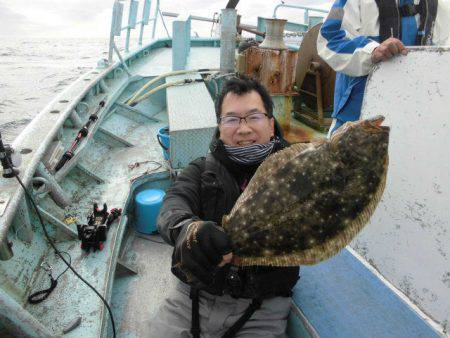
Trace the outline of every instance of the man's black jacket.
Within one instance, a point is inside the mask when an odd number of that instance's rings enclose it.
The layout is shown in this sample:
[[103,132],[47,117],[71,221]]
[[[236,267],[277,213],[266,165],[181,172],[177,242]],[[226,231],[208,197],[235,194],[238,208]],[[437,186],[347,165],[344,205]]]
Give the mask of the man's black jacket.
[[[237,164],[229,159],[224,148],[222,141],[218,139],[217,131],[210,146],[211,151],[207,156],[196,159],[187,166],[168,190],[158,218],[158,230],[165,241],[173,246],[174,240],[182,227],[195,220],[213,221],[221,225],[222,216],[230,212],[241,192],[253,175],[259,164],[247,166]],[[239,274],[243,283],[241,297],[250,298],[261,297],[266,298],[276,296],[290,296],[292,289],[298,279],[299,267],[278,268],[274,267],[256,267],[239,268]],[[279,128],[276,129],[274,152],[282,149],[289,144],[281,137]]]

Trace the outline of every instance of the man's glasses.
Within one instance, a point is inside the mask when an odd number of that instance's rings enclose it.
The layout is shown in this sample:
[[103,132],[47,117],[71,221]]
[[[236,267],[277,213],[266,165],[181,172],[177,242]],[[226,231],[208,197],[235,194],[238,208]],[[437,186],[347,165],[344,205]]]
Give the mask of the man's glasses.
[[244,117],[230,116],[221,117],[219,120],[220,125],[224,127],[236,127],[240,125],[241,120],[245,121],[247,125],[254,126],[259,124],[263,122],[268,116],[268,114],[260,112],[256,113],[253,113],[248,115]]

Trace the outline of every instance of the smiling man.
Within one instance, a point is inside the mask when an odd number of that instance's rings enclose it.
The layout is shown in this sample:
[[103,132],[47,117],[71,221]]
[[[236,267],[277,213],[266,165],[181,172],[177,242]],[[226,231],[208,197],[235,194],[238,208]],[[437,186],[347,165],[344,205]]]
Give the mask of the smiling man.
[[157,317],[152,322],[152,337],[200,337],[238,337],[284,337],[290,305],[291,290],[298,279],[299,267],[284,268],[252,267],[239,268],[232,265],[231,241],[221,227],[222,216],[229,213],[258,167],[266,157],[288,145],[282,137],[281,132],[273,116],[273,103],[266,89],[258,81],[242,76],[231,78],[225,85],[216,104],[218,125],[207,155],[192,162],[178,177],[167,193],[158,220],[158,228],[165,241],[174,246],[172,261],[172,271],[180,281],[160,310]]

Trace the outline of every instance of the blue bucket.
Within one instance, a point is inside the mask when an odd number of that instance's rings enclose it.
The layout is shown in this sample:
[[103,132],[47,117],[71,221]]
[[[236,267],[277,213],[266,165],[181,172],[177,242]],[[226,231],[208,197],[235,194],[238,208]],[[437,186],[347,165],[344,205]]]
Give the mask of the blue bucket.
[[165,160],[169,160],[170,143],[169,128],[170,127],[164,127],[160,129],[159,129],[157,134],[157,138],[159,143],[163,150],[163,155]]
[[139,232],[146,234],[152,234],[157,232],[157,228],[156,223],[157,219],[162,203],[165,193],[163,190],[155,189],[149,189],[140,192],[136,195],[135,202],[136,220],[135,225],[135,229]]

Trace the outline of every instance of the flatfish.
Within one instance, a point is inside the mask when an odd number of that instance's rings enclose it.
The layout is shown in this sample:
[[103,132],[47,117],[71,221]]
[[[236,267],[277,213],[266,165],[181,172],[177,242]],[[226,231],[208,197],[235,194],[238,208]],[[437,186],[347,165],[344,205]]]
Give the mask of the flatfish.
[[384,119],[381,115],[373,119],[345,123],[330,139],[308,144],[295,144],[268,157],[260,166],[229,214],[223,217],[222,225],[231,239],[234,257],[233,263],[237,265],[285,266],[312,265],[329,258],[336,254],[348,244],[369,220],[381,198],[385,186],[388,163],[389,126],[380,126]]

